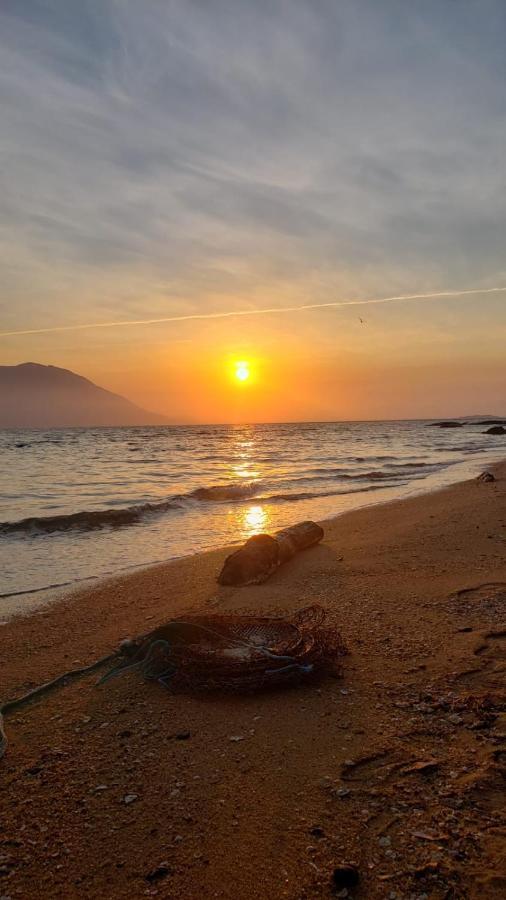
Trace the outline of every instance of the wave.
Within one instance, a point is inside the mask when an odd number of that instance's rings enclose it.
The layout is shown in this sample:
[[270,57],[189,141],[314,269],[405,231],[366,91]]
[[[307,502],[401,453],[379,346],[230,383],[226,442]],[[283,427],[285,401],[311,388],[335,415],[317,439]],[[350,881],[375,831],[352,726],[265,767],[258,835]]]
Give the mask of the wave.
[[176,495],[166,500],[155,502],[148,502],[117,509],[85,510],[74,513],[51,516],[42,516],[30,517],[17,521],[0,523],[0,534],[6,535],[20,533],[50,533],[75,529],[87,531],[110,527],[117,527],[135,525],[149,515],[190,506],[192,494],[188,495]]
[[150,515],[190,506],[196,501],[209,502],[235,502],[251,498],[259,490],[259,485],[249,483],[237,485],[222,485],[200,488],[186,495],[176,495],[165,500],[153,502],[147,502],[117,509],[83,510],[75,513],[46,516],[35,516],[12,522],[0,522],[0,534],[33,533],[49,533],[76,529],[86,531],[104,528],[134,525]]
[[0,523],[0,534],[14,534],[20,532],[29,532],[48,533],[73,529],[92,530],[109,526],[118,526],[131,525],[137,522],[157,504],[142,504],[121,509],[95,510],[85,510],[74,513],[51,516],[41,516],[29,517],[18,521]]
[[421,468],[430,466],[431,467],[435,467],[443,464],[427,463],[402,462],[400,463],[391,463],[391,467],[396,468]]
[[349,480],[390,480],[396,476],[391,473],[387,473],[379,471],[373,470],[371,471],[354,475],[347,475],[341,476]]
[[260,487],[260,482],[250,482],[238,484],[221,485],[199,488],[192,492],[188,496],[200,501],[213,502],[233,501],[237,500],[248,499],[256,495]]
[[[406,478],[419,478],[425,475],[412,470],[419,467],[438,468],[437,464],[413,463],[398,463],[399,471],[389,472],[374,470],[352,474],[341,469],[326,470],[327,478],[307,476],[288,480],[288,485],[305,484],[308,489],[300,491],[261,492],[267,485],[258,481],[200,487],[186,494],[174,495],[164,500],[140,503],[123,507],[94,510],[83,510],[73,513],[30,517],[10,522],[0,522],[0,535],[29,534],[47,534],[72,530],[86,531],[135,525],[149,517],[176,509],[193,508],[199,504],[211,504],[240,503],[254,499],[258,503],[295,502],[305,500],[367,491],[406,483]],[[330,485],[324,490],[311,490],[311,483],[325,481],[341,482],[341,487]],[[370,482],[354,489],[352,483]],[[401,468],[410,468],[411,472],[401,471]]]
[[[362,493],[379,490],[385,487],[394,486],[393,484],[385,485],[372,485],[351,489],[319,491],[313,492],[309,491],[296,494],[283,493],[257,497],[255,502],[260,503],[295,502],[304,500],[334,496],[354,494],[355,493]],[[395,484],[403,484],[407,482],[397,480]]]
[[375,470],[365,472],[361,472],[354,474],[341,473],[337,478],[348,481],[380,481],[384,480],[389,481],[395,480],[403,477],[403,472],[386,472]]
[[163,501],[141,503],[117,509],[85,510],[73,513],[44,516],[35,516],[16,521],[0,523],[0,534],[5,535],[28,534],[48,534],[73,530],[89,531],[107,528],[114,528],[134,525],[151,516],[178,509],[191,508],[200,503],[242,503],[254,498],[259,503],[295,502],[309,499],[374,490],[382,487],[400,483],[400,476],[383,473],[367,473],[367,475],[354,477],[382,480],[389,483],[354,488],[332,489],[313,491],[269,493],[260,495],[261,482],[241,484],[221,485],[199,488],[185,495],[175,495]]
[[[133,504],[125,507],[94,510],[83,510],[73,513],[44,516],[34,516],[11,522],[0,522],[0,535],[31,534],[47,534],[72,530],[88,531],[136,525],[147,518],[176,509],[193,508],[199,504],[243,503],[254,498],[257,503],[269,503],[292,502],[368,491],[403,484],[408,480],[423,478],[427,475],[420,470],[432,471],[451,465],[453,460],[442,463],[406,462],[390,463],[389,468],[397,471],[371,470],[352,474],[345,470],[337,468],[327,469],[313,469],[312,473],[323,472],[327,478],[309,475],[288,480],[287,486],[303,483],[308,489],[300,491],[288,490],[284,492],[262,493],[267,484],[258,481],[206,486],[198,488],[186,494],[174,495],[163,500]],[[325,480],[341,483],[341,487],[330,485],[324,490],[311,490],[311,485]],[[351,485],[358,482],[365,484],[355,488]]]
[[[310,470],[310,474],[288,479],[290,484],[309,483],[316,481],[340,481],[360,481],[393,480],[402,478],[409,473],[414,478],[423,476],[415,470],[427,468],[434,472],[453,463],[453,460],[447,463],[390,463],[389,467],[401,471],[381,471],[375,470],[350,474],[349,470],[334,468],[319,468]],[[409,472],[404,471],[407,468]]]
[[423,469],[428,469],[432,473],[456,464],[454,459],[436,462],[407,462],[391,463],[389,468],[414,470]]

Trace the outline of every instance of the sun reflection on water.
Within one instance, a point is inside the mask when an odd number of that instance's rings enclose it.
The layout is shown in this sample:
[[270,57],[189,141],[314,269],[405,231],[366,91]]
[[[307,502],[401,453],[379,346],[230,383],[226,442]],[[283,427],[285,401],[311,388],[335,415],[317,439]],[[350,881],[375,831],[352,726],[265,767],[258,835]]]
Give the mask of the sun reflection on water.
[[[259,494],[264,475],[264,467],[257,461],[260,449],[254,439],[255,435],[253,429],[245,426],[236,429],[231,433],[230,459],[228,467],[228,478],[235,484],[244,484],[246,488],[250,485]],[[252,504],[236,506],[229,514],[235,523],[241,538],[245,540],[253,535],[267,531],[271,526],[271,518],[266,507],[257,502]]]
[[269,516],[267,510],[262,505],[251,505],[243,512],[242,519],[242,524],[244,533],[247,538],[255,534],[268,530],[269,520]]
[[235,478],[241,478],[250,481],[257,479],[261,473],[254,466],[252,462],[248,461],[246,462],[237,463],[230,465],[231,472]]
[[228,467],[228,477],[235,482],[243,482],[245,486],[252,484],[260,480],[262,474],[255,460],[256,450],[255,442],[251,439],[244,436],[250,431],[242,429],[239,434],[239,439],[234,435],[232,436],[231,447],[231,454],[232,458]]

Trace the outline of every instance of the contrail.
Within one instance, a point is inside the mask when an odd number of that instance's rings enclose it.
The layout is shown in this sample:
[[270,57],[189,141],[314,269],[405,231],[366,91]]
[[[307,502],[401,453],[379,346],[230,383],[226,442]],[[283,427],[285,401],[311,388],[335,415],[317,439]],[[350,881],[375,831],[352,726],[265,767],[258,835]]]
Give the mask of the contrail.
[[383,304],[395,302],[410,302],[422,300],[434,300],[445,297],[454,297],[468,295],[489,294],[506,292],[506,287],[479,288],[399,295],[377,298],[352,299],[322,303],[305,304],[286,307],[271,307],[256,309],[191,314],[157,318],[54,326],[42,328],[0,332],[0,337],[73,331],[89,329],[139,326],[166,323],[220,319],[249,316],[257,316],[275,314],[281,314],[314,310]]

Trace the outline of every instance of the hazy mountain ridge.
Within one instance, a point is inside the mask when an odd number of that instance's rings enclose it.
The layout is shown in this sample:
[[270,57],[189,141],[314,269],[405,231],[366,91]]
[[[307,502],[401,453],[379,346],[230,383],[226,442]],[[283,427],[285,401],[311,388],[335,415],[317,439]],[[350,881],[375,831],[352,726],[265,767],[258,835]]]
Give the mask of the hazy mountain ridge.
[[0,427],[46,427],[168,424],[169,420],[162,416],[145,410],[123,397],[99,386],[84,377],[66,369],[34,363],[24,363],[14,366],[0,366]]

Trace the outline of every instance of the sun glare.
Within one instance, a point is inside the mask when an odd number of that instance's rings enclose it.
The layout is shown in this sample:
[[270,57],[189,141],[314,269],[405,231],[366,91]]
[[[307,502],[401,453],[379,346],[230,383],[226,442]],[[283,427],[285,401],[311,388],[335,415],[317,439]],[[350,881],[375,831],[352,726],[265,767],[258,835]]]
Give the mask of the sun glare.
[[235,377],[238,381],[243,382],[247,381],[250,377],[250,364],[246,361],[239,361],[235,363],[235,369],[234,371]]

